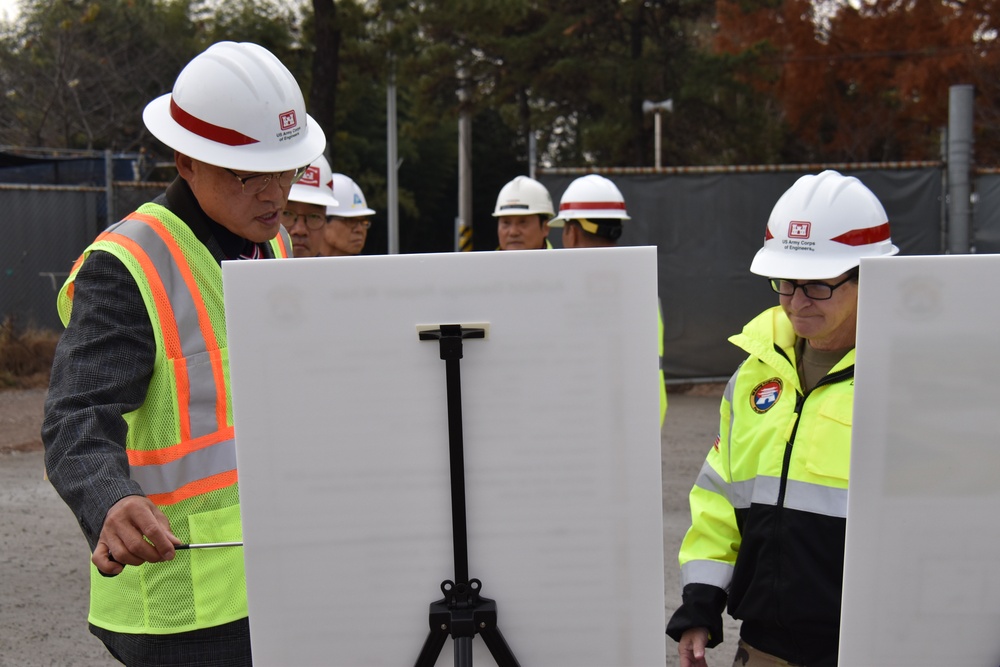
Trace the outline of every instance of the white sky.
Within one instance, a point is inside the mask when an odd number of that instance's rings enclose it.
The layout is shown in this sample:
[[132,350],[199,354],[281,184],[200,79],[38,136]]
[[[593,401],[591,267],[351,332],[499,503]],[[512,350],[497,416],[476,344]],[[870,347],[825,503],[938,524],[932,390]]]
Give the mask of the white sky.
[[19,0],[0,0],[0,16],[11,19],[17,16],[19,9]]

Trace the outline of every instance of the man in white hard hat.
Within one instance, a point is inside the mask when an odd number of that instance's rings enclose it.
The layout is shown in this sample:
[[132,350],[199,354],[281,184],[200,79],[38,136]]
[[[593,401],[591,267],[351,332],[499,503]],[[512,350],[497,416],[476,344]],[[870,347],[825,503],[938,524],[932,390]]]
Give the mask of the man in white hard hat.
[[326,223],[320,231],[316,246],[317,256],[351,256],[360,254],[363,249],[371,223],[370,216],[375,214],[374,210],[368,208],[366,200],[360,188],[354,180],[343,174],[334,173],[332,188],[338,203],[326,207]]
[[857,179],[828,171],[799,178],[776,203],[767,223],[764,242],[749,270],[768,279],[781,304],[762,313],[730,340],[749,354],[728,383],[722,402],[719,433],[690,495],[692,523],[680,550],[684,602],[668,622],[667,633],[677,641],[681,667],[706,666],[705,650],[722,642],[722,609],[742,621],[736,663],[740,665],[804,665],[820,667],[837,666],[853,400],[859,269],[861,258],[896,254],[885,211],[875,195]]
[[327,207],[336,207],[339,202],[333,195],[333,175],[326,157],[320,156],[309,167],[298,181],[292,185],[287,204],[282,212],[282,224],[288,232],[291,242],[294,257],[313,257],[317,255],[322,239],[323,230],[327,223],[326,213]]
[[548,222],[554,214],[552,199],[547,189],[540,182],[526,176],[518,176],[504,186],[498,196],[493,216],[498,219],[497,231],[500,250],[551,249],[551,245],[547,238],[549,229]]
[[[596,174],[590,174],[573,180],[567,188],[560,200],[559,212],[549,223],[552,228],[562,228],[562,243],[564,248],[583,248],[616,247],[623,230],[622,223],[630,218],[627,212],[623,195],[611,180]],[[658,316],[660,417],[661,427],[665,418],[668,402],[663,373],[663,320],[661,311]]]
[[222,666],[252,664],[242,548],[175,550],[181,544],[242,540],[220,262],[290,256],[290,241],[280,222],[290,188],[326,146],[323,132],[308,115],[297,81],[273,54],[256,44],[219,42],[192,60],[180,73],[171,92],[149,102],[142,116],[148,130],[173,150],[178,176],[165,192],[104,232],[83,252],[58,296],[58,308],[66,328],[56,350],[42,431],[49,479],[74,513],[92,550],[90,629],[119,661],[131,666]]

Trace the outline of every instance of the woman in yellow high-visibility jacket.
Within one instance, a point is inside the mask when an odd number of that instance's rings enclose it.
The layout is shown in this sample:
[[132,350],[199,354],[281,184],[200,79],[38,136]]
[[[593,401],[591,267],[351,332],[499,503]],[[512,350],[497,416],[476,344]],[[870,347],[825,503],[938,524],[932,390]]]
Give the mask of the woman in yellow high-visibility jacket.
[[837,660],[851,435],[859,266],[861,257],[895,254],[885,211],[875,196],[859,180],[830,171],[800,178],[778,201],[769,217],[764,245],[753,260],[751,272],[768,277],[781,305],[763,312],[730,340],[749,354],[726,386],[721,408],[720,433],[690,494],[692,523],[680,550],[684,602],[668,622],[667,633],[677,641],[681,667],[705,667],[705,650],[722,642],[722,609],[743,622],[735,665],[798,665],[835,667]]

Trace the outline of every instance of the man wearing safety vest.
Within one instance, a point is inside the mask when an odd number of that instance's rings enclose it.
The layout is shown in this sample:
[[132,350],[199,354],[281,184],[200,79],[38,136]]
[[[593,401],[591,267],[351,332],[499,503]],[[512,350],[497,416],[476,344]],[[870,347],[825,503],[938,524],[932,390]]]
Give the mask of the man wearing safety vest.
[[549,221],[554,215],[552,199],[547,189],[538,181],[526,176],[518,176],[503,186],[498,196],[493,216],[498,219],[498,250],[552,249],[551,244],[548,239]]
[[755,318],[730,340],[749,354],[724,389],[719,434],[690,494],[692,524],[679,551],[684,601],[668,622],[667,633],[678,642],[681,667],[706,666],[705,650],[722,642],[722,609],[742,622],[735,666],[794,665],[817,667],[837,666],[853,400],[859,266],[861,258],[896,254],[885,211],[875,195],[857,179],[826,171],[798,179],[778,200],[768,220],[764,243],[751,264],[751,272],[766,277],[781,303]]
[[[589,174],[572,181],[561,198],[558,214],[549,222],[549,227],[563,227],[562,240],[563,248],[616,247],[623,230],[622,222],[630,219],[627,213],[623,196],[618,188],[611,180],[596,174]],[[662,427],[667,409],[667,394],[665,388],[663,369],[663,325],[662,312],[658,312],[660,422]]]
[[333,196],[334,176],[328,161],[324,156],[319,156],[306,170],[300,179],[292,185],[285,208],[281,211],[281,220],[290,237],[294,257],[312,257],[317,256],[326,222],[326,210],[328,206],[336,206],[339,202]]
[[251,665],[247,603],[242,548],[174,550],[180,544],[242,540],[221,267],[221,261],[291,256],[291,247],[280,220],[291,186],[323,151],[326,136],[307,114],[301,90],[292,75],[271,52],[252,43],[219,42],[192,60],[180,73],[171,92],[148,103],[142,117],[150,132],[173,150],[178,176],[162,195],[106,230],[83,252],[58,296],[58,309],[66,327],[54,359],[42,433],[49,479],[74,513],[92,549],[90,629],[119,661],[131,665]]

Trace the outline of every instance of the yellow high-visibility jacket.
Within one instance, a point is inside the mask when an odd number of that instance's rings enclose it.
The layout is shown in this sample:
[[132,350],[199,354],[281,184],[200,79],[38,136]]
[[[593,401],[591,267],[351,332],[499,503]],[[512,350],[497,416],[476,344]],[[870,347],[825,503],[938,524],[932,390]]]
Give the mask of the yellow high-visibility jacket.
[[853,401],[854,351],[848,352],[808,394],[803,394],[796,367],[794,330],[779,306],[758,316],[730,341],[750,354],[728,382],[721,405],[720,431],[690,495],[692,523],[679,552],[685,601],[668,623],[668,633],[677,640],[688,627],[708,627],[711,647],[722,641],[722,611],[728,599],[729,614],[742,621],[741,636],[754,647],[797,664],[823,664],[836,655],[839,629]]

